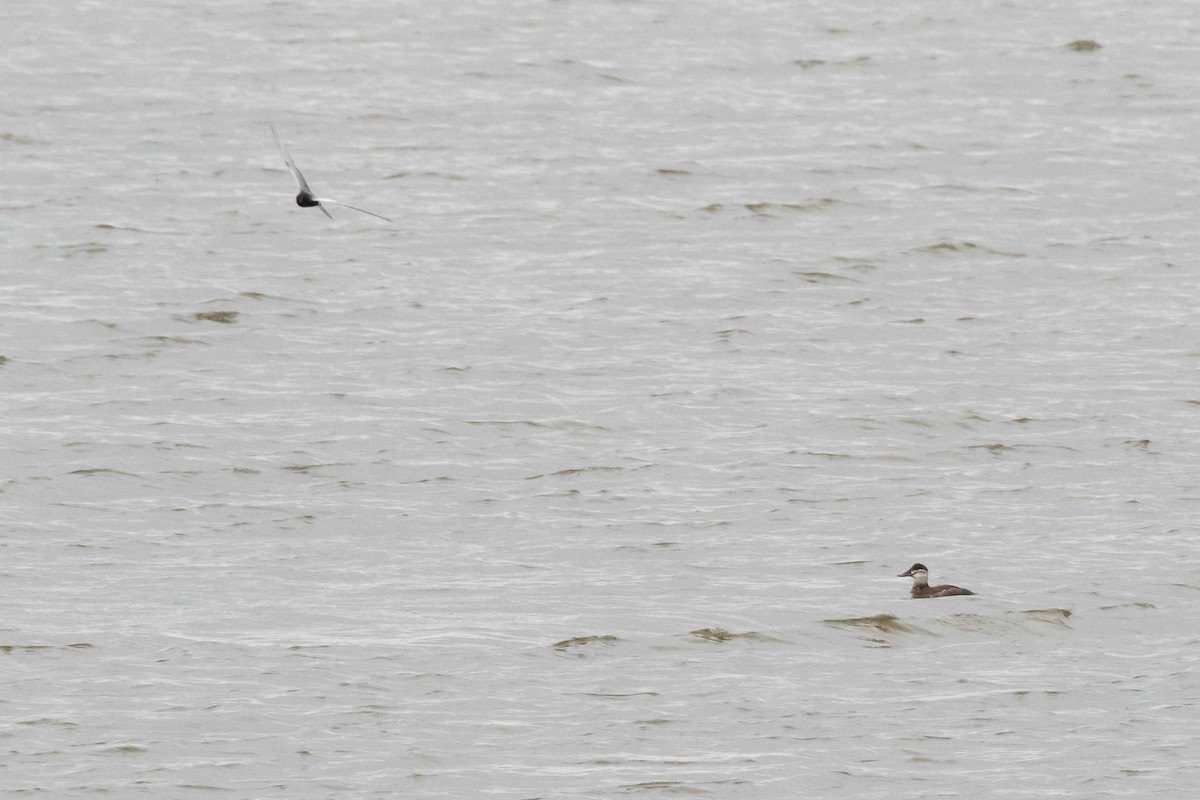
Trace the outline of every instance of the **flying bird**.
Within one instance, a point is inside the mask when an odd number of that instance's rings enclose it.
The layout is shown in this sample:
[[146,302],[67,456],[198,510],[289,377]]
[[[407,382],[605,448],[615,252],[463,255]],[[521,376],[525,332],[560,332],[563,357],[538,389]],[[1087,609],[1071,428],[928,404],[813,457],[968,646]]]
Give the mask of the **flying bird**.
[[378,214],[333,199],[316,197],[312,192],[305,179],[283,146],[272,124],[271,126],[272,134],[289,170],[297,183],[299,191],[295,198],[297,205],[307,208],[316,206],[328,217],[332,220],[332,216],[326,208],[324,204],[333,204],[354,210],[390,222],[394,221]]

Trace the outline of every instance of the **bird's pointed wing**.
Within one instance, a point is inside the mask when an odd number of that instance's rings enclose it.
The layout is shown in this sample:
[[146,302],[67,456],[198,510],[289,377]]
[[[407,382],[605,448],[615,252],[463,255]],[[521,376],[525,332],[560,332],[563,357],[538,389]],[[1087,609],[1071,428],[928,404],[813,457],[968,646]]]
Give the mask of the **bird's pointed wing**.
[[322,201],[314,198],[317,206],[326,216],[332,220],[333,218],[329,212],[324,206]]
[[326,198],[316,198],[319,203],[328,203],[338,205],[353,210],[390,222],[394,222],[393,220],[373,212],[368,211],[342,202]]
[[286,164],[289,170],[296,181],[301,192],[311,193],[309,186],[290,156],[283,146],[273,126],[274,125],[270,125],[271,130],[278,148],[283,156]]

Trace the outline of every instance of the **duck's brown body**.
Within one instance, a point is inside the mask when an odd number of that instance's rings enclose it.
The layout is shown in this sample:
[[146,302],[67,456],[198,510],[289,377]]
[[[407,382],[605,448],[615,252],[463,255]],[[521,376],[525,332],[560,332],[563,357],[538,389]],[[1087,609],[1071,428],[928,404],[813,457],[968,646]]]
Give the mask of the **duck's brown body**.
[[899,575],[899,577],[912,577],[914,582],[911,591],[911,596],[917,599],[967,595],[975,595],[973,591],[949,584],[934,586],[928,586],[928,569],[922,564],[918,563],[910,567],[908,571]]
[[958,586],[950,585],[928,586],[928,584],[921,586],[914,585],[911,591],[912,598],[931,598],[962,595],[975,595],[973,591]]

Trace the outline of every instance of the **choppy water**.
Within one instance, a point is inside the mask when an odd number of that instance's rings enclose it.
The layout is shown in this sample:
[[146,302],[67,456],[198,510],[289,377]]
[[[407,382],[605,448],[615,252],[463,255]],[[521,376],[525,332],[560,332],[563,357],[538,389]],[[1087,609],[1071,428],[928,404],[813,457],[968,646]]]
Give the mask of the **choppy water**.
[[[795,797],[1191,797],[1199,779],[1196,529],[1200,388],[1197,384],[1196,15],[1192,4],[1056,3],[870,3],[474,2],[237,3],[13,4],[0,27],[7,105],[0,131],[5,197],[0,206],[0,379],[2,383],[0,795],[8,797]],[[273,121],[316,191],[398,218],[396,226],[335,208],[335,222],[291,204],[292,184],[268,132]],[[916,559],[979,596],[916,602],[896,575]]]

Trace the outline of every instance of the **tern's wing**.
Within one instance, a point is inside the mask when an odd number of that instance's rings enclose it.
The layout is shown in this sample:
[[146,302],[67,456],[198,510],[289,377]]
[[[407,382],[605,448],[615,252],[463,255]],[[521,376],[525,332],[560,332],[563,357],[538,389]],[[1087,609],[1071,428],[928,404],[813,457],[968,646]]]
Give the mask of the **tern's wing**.
[[272,124],[271,129],[277,145],[284,159],[287,166],[297,183],[301,192],[312,193],[304,178],[283,146]]
[[338,205],[353,210],[390,222],[395,222],[391,219],[383,216],[342,202],[326,198],[316,198],[319,203],[328,203]]
[[324,207],[323,203],[328,201],[323,201],[313,198],[317,206],[328,218],[333,219],[332,215],[330,214],[328,210]]

